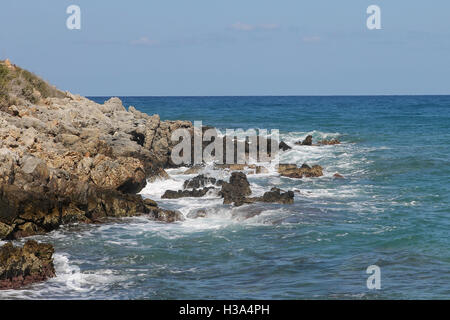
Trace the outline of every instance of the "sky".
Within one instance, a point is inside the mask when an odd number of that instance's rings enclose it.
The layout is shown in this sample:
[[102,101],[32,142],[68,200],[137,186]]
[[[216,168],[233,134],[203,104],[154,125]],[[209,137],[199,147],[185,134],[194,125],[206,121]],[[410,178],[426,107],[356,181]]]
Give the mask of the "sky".
[[[88,96],[198,96],[231,95],[335,95],[450,94],[450,0],[345,0],[341,1],[331,0],[137,0],[119,1],[97,0],[2,0],[0,11],[0,59],[8,58],[14,63],[38,74],[61,89]],[[70,30],[66,27],[67,7],[74,4],[81,8],[81,30]],[[381,30],[369,30],[366,25],[368,15],[366,11],[369,5],[378,5],[381,10]]]

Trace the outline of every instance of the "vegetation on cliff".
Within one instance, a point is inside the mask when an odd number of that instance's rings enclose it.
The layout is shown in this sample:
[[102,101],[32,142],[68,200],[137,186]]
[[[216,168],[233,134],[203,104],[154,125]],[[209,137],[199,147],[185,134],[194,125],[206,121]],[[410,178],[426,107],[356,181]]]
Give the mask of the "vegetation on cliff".
[[33,104],[37,103],[42,99],[53,97],[60,98],[65,97],[65,93],[59,90],[34,74],[28,71],[10,63],[8,59],[4,61],[0,61],[0,110],[1,110],[15,104]]

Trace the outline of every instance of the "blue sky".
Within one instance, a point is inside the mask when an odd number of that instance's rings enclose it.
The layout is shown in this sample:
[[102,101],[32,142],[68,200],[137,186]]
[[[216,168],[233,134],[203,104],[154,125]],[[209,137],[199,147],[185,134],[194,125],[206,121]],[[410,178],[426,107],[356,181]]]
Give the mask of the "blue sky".
[[[158,1],[130,0],[126,1],[86,0],[2,0],[0,15],[0,58],[8,57],[14,62],[42,76],[62,89],[85,95],[351,95],[372,94],[450,94],[450,1],[446,0],[389,0],[307,0],[220,0],[162,0]],[[366,8],[373,4],[379,5],[382,12],[382,30],[368,30],[366,26]],[[66,8],[72,4],[80,5],[82,25],[81,30],[67,30],[66,25]]]

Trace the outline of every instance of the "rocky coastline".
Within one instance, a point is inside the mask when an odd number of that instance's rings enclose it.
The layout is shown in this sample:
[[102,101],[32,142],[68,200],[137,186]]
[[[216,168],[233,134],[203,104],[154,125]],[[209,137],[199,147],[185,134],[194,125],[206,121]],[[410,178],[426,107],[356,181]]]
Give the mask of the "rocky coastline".
[[[130,106],[127,111],[119,98],[111,98],[102,105],[80,96],[58,90],[34,75],[10,63],[0,61],[0,240],[12,240],[47,233],[64,224],[77,223],[101,223],[112,217],[125,217],[143,215],[149,219],[169,223],[185,219],[180,212],[160,208],[155,201],[143,198],[138,194],[148,182],[169,177],[163,169],[177,166],[171,160],[170,154],[176,143],[171,140],[172,133],[179,128],[187,129],[194,137],[194,127],[190,121],[162,121],[158,115],[147,115]],[[294,192],[273,188],[260,197],[253,197],[246,175],[240,171],[247,167],[253,168],[255,174],[265,173],[266,169],[260,166],[235,164],[231,165],[217,165],[218,169],[231,171],[231,177],[229,182],[201,175],[185,182],[184,190],[167,190],[164,198],[201,197],[212,191],[224,199],[224,204],[239,206],[256,202],[291,204],[294,200]],[[15,247],[9,242],[0,248],[0,289],[16,288],[53,277],[55,273],[52,260],[53,249],[51,245],[27,241],[23,248]],[[292,178],[315,177],[323,175],[321,167],[304,165],[299,168],[294,164],[280,164],[278,170],[281,176]],[[280,146],[281,151],[288,151],[291,147],[281,141]],[[190,173],[196,173],[201,165],[189,168]],[[249,148],[246,141],[245,150]]]

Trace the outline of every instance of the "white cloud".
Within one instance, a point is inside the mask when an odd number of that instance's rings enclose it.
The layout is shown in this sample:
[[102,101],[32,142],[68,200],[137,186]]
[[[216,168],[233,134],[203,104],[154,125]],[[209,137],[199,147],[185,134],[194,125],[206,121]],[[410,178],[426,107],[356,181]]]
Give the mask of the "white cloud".
[[235,23],[231,26],[231,27],[236,30],[243,31],[250,31],[255,29],[256,28],[252,25],[246,24],[239,22]]
[[302,38],[302,41],[308,43],[314,43],[322,41],[320,40],[322,39],[318,36],[307,36]]
[[264,30],[274,30],[279,28],[279,25],[275,24],[262,24],[256,25],[248,24],[240,22],[237,22],[231,25],[231,27],[232,29],[240,31],[245,31]]
[[154,40],[152,40],[147,37],[142,37],[139,39],[131,41],[131,44],[134,45],[151,46],[158,44],[158,42]]

